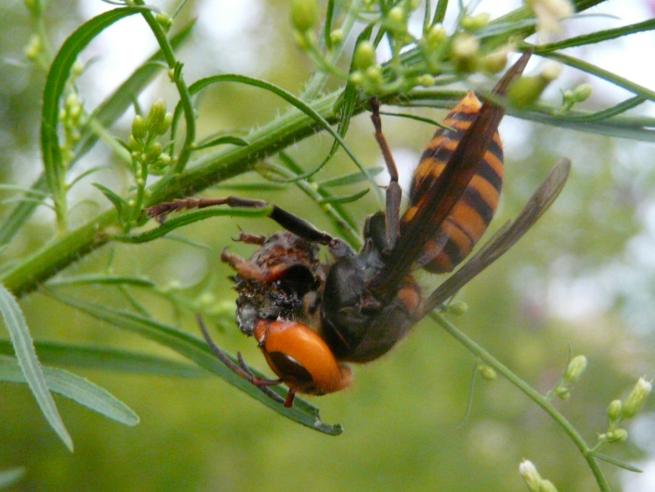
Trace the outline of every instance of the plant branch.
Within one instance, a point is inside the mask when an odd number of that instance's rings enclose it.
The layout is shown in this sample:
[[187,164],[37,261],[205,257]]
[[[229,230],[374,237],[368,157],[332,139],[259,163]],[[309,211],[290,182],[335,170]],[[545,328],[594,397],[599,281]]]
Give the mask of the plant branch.
[[599,488],[603,492],[610,492],[610,487],[597,462],[592,449],[571,423],[562,415],[546,397],[533,388],[476,342],[461,331],[441,314],[434,313],[429,316],[469,351],[501,374],[513,385],[544,410],[564,431],[570,438],[581,453],[586,461],[594,476]]

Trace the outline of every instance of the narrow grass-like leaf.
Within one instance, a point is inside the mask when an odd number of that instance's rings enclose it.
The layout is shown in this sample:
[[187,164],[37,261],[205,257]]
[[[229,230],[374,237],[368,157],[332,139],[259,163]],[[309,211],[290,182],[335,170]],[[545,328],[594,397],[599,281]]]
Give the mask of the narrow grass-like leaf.
[[360,198],[367,194],[371,190],[365,189],[350,195],[346,196],[336,196],[321,198],[318,202],[322,204],[329,203],[333,204],[338,203],[342,204],[349,203],[356,201]]
[[593,456],[601,460],[623,469],[636,473],[643,473],[643,470],[633,465],[624,462],[620,460],[605,454],[597,452],[592,452]]
[[0,470],[0,488],[6,488],[11,486],[15,484],[22,479],[25,474],[25,469],[26,468],[22,467],[9,468],[11,469]]
[[[87,345],[78,345],[52,341],[36,342],[35,346],[41,360],[49,365],[74,367],[124,373],[171,377],[192,378],[205,376],[206,372],[197,367],[182,362],[150,355],[109,347],[102,347]],[[0,354],[7,355],[13,355],[13,349],[9,340],[0,340]]]
[[70,286],[94,284],[105,285],[129,285],[143,287],[154,287],[155,285],[149,278],[142,277],[114,275],[92,274],[84,274],[80,275],[59,278],[51,280],[47,284],[48,287]]
[[221,189],[239,191],[277,191],[287,189],[290,183],[284,183],[265,181],[261,182],[243,183],[222,183],[214,187],[216,189]]
[[207,140],[197,144],[193,146],[193,150],[199,150],[214,147],[221,145],[229,144],[241,146],[245,146],[249,145],[248,141],[243,138],[235,136],[227,135],[222,135]]
[[542,56],[562,63],[605,80],[616,86],[623,88],[637,95],[655,102],[655,92],[649,89],[627,79],[609,71],[592,64],[571,56],[560,53],[543,53]]
[[261,217],[266,216],[271,213],[269,208],[255,209],[225,208],[226,209],[214,208],[185,213],[176,217],[168,219],[160,226],[139,234],[114,236],[112,239],[122,242],[131,243],[142,243],[151,241],[159,238],[165,235],[171,231],[183,226],[212,217],[220,216],[241,217]]
[[[589,113],[574,111],[564,114],[556,114],[557,108],[538,108],[528,111],[519,111],[511,108],[507,108],[507,114],[513,116],[561,128],[566,128],[589,133],[606,135],[618,138],[626,138],[649,142],[655,141],[655,118],[612,117],[640,104],[645,99],[641,96],[636,96],[614,106],[597,112]],[[442,109],[451,109],[460,96],[464,96],[463,92],[438,93],[431,91],[418,91],[411,94],[404,100],[396,100],[394,104],[413,107],[430,107]]]
[[317,182],[318,185],[324,187],[337,187],[350,185],[359,183],[363,181],[367,181],[370,177],[375,177],[384,171],[384,167],[379,166],[377,167],[368,168],[365,174],[360,172],[351,173]]
[[[335,130],[322,115],[309,105],[286,90],[272,83],[259,79],[239,74],[220,74],[201,79],[192,84],[189,88],[190,94],[194,95],[212,85],[225,82],[239,83],[263,89],[280,97],[315,121],[318,126],[331,134],[348,155],[358,168],[364,172],[364,167],[347,145],[338,131]],[[181,113],[179,104],[174,113],[174,123]]]
[[37,189],[33,189],[17,185],[7,184],[0,184],[0,191],[21,192],[27,195],[32,195],[38,198],[45,198],[49,195],[45,192]]
[[435,11],[434,16],[431,23],[433,25],[443,22],[445,18],[446,12],[448,5],[448,0],[438,0],[438,2]]
[[[108,418],[125,425],[132,426],[138,424],[139,418],[129,407],[106,390],[86,379],[64,370],[50,367],[44,367],[44,373],[47,384],[50,390],[68,398]],[[16,360],[10,357],[0,356],[0,381],[4,381],[16,383],[27,383]]]
[[568,48],[592,44],[614,39],[641,32],[655,30],[655,19],[649,19],[649,20],[633,24],[611,29],[599,31],[567,39],[557,42],[535,47],[535,54],[541,55]]
[[42,368],[37,357],[29,330],[20,307],[12,295],[4,286],[0,283],[0,313],[8,330],[15,354],[23,374],[41,410],[49,424],[62,440],[70,451],[73,451],[73,442],[60,416],[53,398],[49,391]]
[[92,187],[93,186],[103,193],[103,194],[114,206],[117,212],[119,217],[124,217],[128,210],[129,206],[127,202],[121,197],[110,189],[99,183],[92,183]]
[[406,113],[384,112],[380,112],[381,115],[397,117],[403,118],[410,119],[424,123],[430,124],[430,125],[445,129],[450,129],[450,128],[437,121],[433,119],[416,115]]
[[[73,163],[90,150],[97,140],[97,135],[93,130],[94,122],[104,127],[108,127],[116,121],[132,103],[135,95],[140,93],[143,89],[161,70],[162,66],[158,61],[162,59],[161,52],[155,52],[145,63],[139,67],[109,96],[92,112],[88,119],[88,123],[81,131],[81,137],[75,148]],[[0,227],[0,245],[8,243],[31,215],[36,205],[32,203],[21,203],[7,215],[4,222]],[[171,44],[176,48],[188,39],[195,21],[191,21],[171,38]],[[44,173],[32,184],[32,191],[43,192],[48,189]]]
[[66,39],[52,63],[49,70],[44,89],[41,123],[41,147],[46,180],[54,201],[59,224],[65,223],[66,206],[65,201],[65,171],[60,146],[58,132],[60,101],[68,81],[71,69],[81,51],[98,35],[106,28],[118,21],[128,16],[147,11],[147,9],[135,7],[125,7],[112,10],[99,15],[86,22]]
[[[303,425],[323,433],[334,435],[339,435],[343,431],[339,425],[330,425],[321,421],[317,409],[302,399],[295,399],[293,408],[286,408],[281,404],[274,401],[249,382],[234,373],[216,358],[204,340],[171,326],[134,314],[90,303],[68,296],[64,296],[59,293],[51,293],[57,300],[86,313],[95,318],[150,339],[173,350],[181,355],[190,359],[205,369],[216,374],[227,382],[236,387],[281,415]],[[276,388],[281,396],[284,392],[281,388]]]

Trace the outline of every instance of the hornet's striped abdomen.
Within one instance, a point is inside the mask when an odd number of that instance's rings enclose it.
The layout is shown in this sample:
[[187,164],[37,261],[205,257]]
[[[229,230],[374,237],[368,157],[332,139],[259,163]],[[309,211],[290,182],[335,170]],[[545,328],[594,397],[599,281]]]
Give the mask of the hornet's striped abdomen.
[[[426,240],[422,255],[418,262],[419,266],[435,273],[449,272],[469,254],[486,229],[496,209],[502,187],[503,171],[503,157],[502,144],[496,129],[491,141],[477,167],[475,174],[461,198],[452,209],[447,218],[436,227],[431,238]],[[444,125],[453,130],[438,129],[423,154],[413,177],[410,193],[410,205],[401,220],[401,227],[411,221],[420,207],[426,190],[442,172],[454,151],[481,108],[481,103],[473,92],[469,92],[446,117]]]

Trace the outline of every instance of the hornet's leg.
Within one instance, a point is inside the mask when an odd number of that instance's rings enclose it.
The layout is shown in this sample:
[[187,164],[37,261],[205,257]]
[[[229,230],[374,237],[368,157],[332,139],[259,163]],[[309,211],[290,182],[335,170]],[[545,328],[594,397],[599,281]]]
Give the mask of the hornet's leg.
[[281,380],[272,380],[257,377],[247,365],[239,353],[238,356],[239,364],[235,363],[223,350],[219,348],[211,338],[205,324],[199,314],[196,318],[202,333],[208,345],[214,354],[222,363],[236,374],[245,379],[258,388],[265,394],[275,401],[286,404],[286,401],[289,400],[289,394],[285,400],[279,395],[268,387],[281,384]]
[[261,200],[249,199],[230,196],[222,198],[187,198],[174,201],[161,203],[147,209],[148,216],[163,222],[169,213],[183,210],[196,208],[200,209],[215,206],[226,205],[230,207],[261,208],[270,208],[269,217],[287,230],[308,241],[330,246],[339,240],[322,231],[320,231],[308,222],[299,217],[276,206]]
[[371,108],[371,117],[375,130],[375,137],[381,150],[386,166],[390,176],[390,181],[386,191],[385,235],[386,245],[387,250],[390,251],[394,246],[398,238],[400,227],[399,223],[400,207],[402,192],[398,182],[399,177],[397,167],[390,149],[382,130],[382,126],[379,111],[379,101],[373,97],[370,102]]

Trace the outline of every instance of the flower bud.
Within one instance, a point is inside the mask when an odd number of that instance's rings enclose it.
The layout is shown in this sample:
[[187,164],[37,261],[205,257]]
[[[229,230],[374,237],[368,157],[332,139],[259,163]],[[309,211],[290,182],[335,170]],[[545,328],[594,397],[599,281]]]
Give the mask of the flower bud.
[[605,438],[606,442],[611,443],[621,443],[626,441],[628,437],[628,431],[622,428],[618,428],[613,430],[606,433]]
[[571,359],[569,363],[566,371],[564,375],[565,380],[570,383],[576,383],[580,378],[587,366],[587,358],[583,355],[577,355]]
[[621,417],[622,413],[622,408],[623,406],[621,400],[616,399],[612,401],[609,405],[607,411],[608,417],[611,422],[615,422]]
[[145,119],[140,115],[136,115],[133,120],[132,125],[131,133],[134,139],[139,140],[146,138],[147,130]]
[[522,77],[516,81],[508,88],[508,98],[514,106],[521,108],[526,107],[536,102],[545,88],[544,81],[539,77]]
[[571,395],[570,390],[569,388],[564,385],[560,385],[555,388],[554,392],[557,397],[565,401],[569,399]]
[[161,126],[164,122],[166,114],[166,103],[162,99],[158,99],[152,105],[148,114],[146,118],[146,125],[149,130],[156,132]]
[[417,78],[417,83],[420,85],[424,87],[429,87],[433,85],[434,85],[435,81],[434,77],[431,75],[427,74],[423,74]]
[[452,45],[452,57],[458,71],[463,72],[471,72],[475,70],[477,63],[477,58],[479,47],[479,42],[477,38],[468,34],[459,34],[454,38]]
[[532,462],[528,460],[523,460],[519,466],[519,472],[528,487],[530,491],[535,492],[539,492],[539,486],[542,480],[541,476]]
[[354,56],[354,65],[357,69],[361,70],[365,70],[372,66],[376,63],[376,58],[375,47],[371,42],[367,41],[361,41],[357,46]]
[[349,78],[352,83],[357,86],[361,86],[364,80],[364,77],[361,71],[358,70],[351,73]]
[[170,28],[172,24],[172,20],[170,16],[166,13],[164,12],[160,12],[156,14],[155,18],[157,22],[164,30],[164,31],[168,31]]
[[490,366],[484,364],[480,364],[479,366],[478,364],[478,370],[483,379],[487,380],[488,381],[492,381],[497,379],[497,375],[495,370]]
[[631,418],[637,414],[645,402],[652,389],[652,382],[645,380],[642,376],[637,382],[631,392],[626,399],[623,405],[622,416],[625,420]]
[[38,34],[33,34],[30,39],[24,50],[24,54],[28,60],[33,62],[37,60],[39,56],[44,52],[44,46],[41,38]]
[[442,25],[438,24],[433,26],[425,33],[424,38],[426,43],[426,47],[431,50],[434,50],[440,46],[446,40],[447,36],[446,30],[444,29]]
[[315,25],[318,19],[318,8],[316,0],[293,0],[291,8],[291,18],[293,27],[302,34],[308,31]]
[[475,16],[466,16],[462,19],[461,23],[461,27],[465,30],[470,32],[474,32],[479,30],[487,26],[490,20],[490,15],[487,13],[483,13]]
[[330,34],[330,40],[333,45],[337,46],[341,44],[343,42],[344,38],[344,34],[342,29],[334,29]]
[[592,94],[592,87],[589,83],[585,83],[579,85],[573,90],[572,95],[573,98],[576,103],[583,102],[589,98]]
[[397,33],[404,33],[407,28],[407,17],[405,12],[402,7],[397,6],[390,9],[385,19],[385,23],[390,30]]
[[465,314],[468,310],[468,304],[463,301],[453,301],[447,305],[447,312],[456,316],[460,316]]
[[507,64],[508,56],[507,49],[501,49],[485,55],[480,61],[481,68],[485,73],[490,74],[494,74],[499,72],[503,70]]
[[368,81],[370,83],[374,85],[379,85],[383,83],[383,78],[382,74],[381,67],[377,66],[370,66],[365,73],[365,77]]

